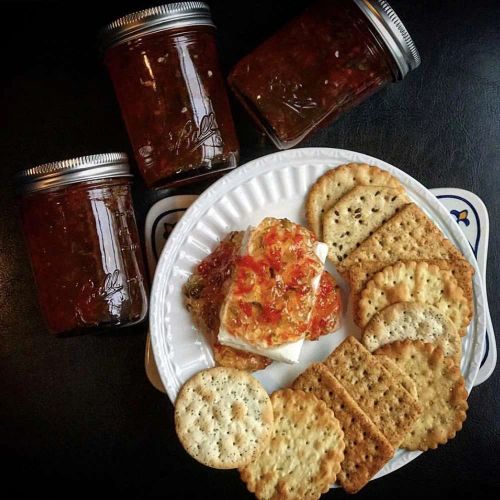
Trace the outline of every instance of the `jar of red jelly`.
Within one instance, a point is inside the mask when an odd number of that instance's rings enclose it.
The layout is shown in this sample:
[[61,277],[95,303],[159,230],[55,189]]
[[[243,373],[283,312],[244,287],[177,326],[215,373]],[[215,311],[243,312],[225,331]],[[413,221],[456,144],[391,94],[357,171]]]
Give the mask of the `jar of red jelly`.
[[419,54],[409,34],[391,7],[384,0],[319,0],[236,64],[229,77],[229,85],[243,105],[259,125],[280,149],[290,148],[300,142],[320,125],[330,123],[346,110],[356,105],[390,82],[401,79],[420,64]]
[[48,328],[52,333],[65,335],[99,330],[106,327],[122,327],[144,320],[147,310],[147,300],[143,261],[130,190],[131,176],[127,155],[122,152],[88,156],[41,165],[21,172],[17,175],[23,228],[32,266],[41,310]]
[[210,176],[217,172],[234,168],[237,164],[239,149],[223,77],[220,72],[215,38],[215,29],[208,5],[202,2],[185,2],[164,5],[137,12],[115,20],[103,30],[103,44],[105,48],[105,61],[111,77],[140,171],[148,187],[154,188],[183,183]]

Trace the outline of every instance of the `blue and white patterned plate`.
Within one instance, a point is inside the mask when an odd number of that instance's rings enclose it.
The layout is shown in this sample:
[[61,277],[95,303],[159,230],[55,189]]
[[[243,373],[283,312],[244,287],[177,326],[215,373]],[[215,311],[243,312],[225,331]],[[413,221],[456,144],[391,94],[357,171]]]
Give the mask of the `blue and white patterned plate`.
[[[486,273],[489,236],[489,217],[486,207],[481,199],[472,192],[457,188],[438,188],[430,190],[445,207],[455,219],[458,226],[466,237],[476,258],[480,272],[483,278],[484,296],[487,298],[486,283]],[[483,355],[479,371],[473,386],[481,384],[490,377],[496,365],[497,353],[495,337],[487,299],[484,304],[486,308],[486,335]]]

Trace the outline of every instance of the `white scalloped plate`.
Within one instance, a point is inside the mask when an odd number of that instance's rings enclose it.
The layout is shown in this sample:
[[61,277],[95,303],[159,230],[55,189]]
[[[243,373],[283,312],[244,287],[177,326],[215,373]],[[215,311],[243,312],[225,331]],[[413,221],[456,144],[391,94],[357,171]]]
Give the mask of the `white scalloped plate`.
[[[361,162],[375,165],[388,171],[403,183],[409,196],[417,203],[458,247],[476,270],[473,282],[475,314],[463,343],[463,356],[461,366],[467,390],[471,390],[480,365],[485,332],[485,299],[476,261],[466,238],[446,210],[429,191],[409,175],[387,163],[366,155],[345,150],[324,148],[304,148],[275,153],[250,162],[236,169],[208,188],[190,207],[172,232],[162,252],[156,270],[151,294],[150,315],[150,328],[153,351],[162,381],[168,395],[173,403],[182,384],[197,372],[214,365],[211,349],[201,333],[197,331],[183,305],[181,289],[195,266],[214,249],[217,244],[230,230],[242,230],[251,224],[257,224],[264,216],[286,217],[293,221],[304,224],[304,204],[305,196],[313,182],[327,170],[344,163]],[[345,315],[342,328],[333,334],[322,337],[318,342],[305,342],[299,365],[273,364],[255,375],[269,392],[287,385],[312,362],[323,360],[349,333],[359,336],[359,329],[351,322],[350,307]],[[393,458],[375,477],[380,477],[397,469],[417,457],[421,453],[398,450]],[[337,276],[332,266],[328,264],[327,269]],[[346,291],[343,286],[344,301],[348,301]]]

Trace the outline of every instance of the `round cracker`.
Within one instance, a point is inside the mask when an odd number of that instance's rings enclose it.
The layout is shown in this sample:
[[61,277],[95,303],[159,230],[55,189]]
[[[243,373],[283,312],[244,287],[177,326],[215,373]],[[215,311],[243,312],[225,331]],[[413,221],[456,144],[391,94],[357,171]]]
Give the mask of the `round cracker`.
[[419,450],[424,451],[435,448],[453,438],[460,429],[466,418],[466,412],[468,408],[466,391],[463,377],[457,365],[449,358],[445,357],[442,349],[431,344],[418,341],[405,340],[387,344],[375,351],[377,355],[384,355],[393,359],[398,366],[412,378],[415,383],[418,395],[418,401],[423,410],[410,432],[405,438],[401,446],[409,450]]
[[380,271],[367,283],[361,294],[357,310],[359,315],[355,322],[361,327],[365,327],[375,314],[390,305],[399,302],[416,302],[434,305],[449,318],[461,334],[465,334],[465,329],[470,321],[470,311],[467,298],[451,271],[442,269],[438,266],[424,261],[399,262]]
[[270,443],[256,460],[240,470],[241,477],[250,491],[254,493],[258,499],[307,499],[316,500],[334,483],[344,457],[344,437],[340,423],[326,404],[311,393],[306,393],[301,390],[284,389],[273,393],[271,397],[275,418],[275,425]]
[[260,383],[251,374],[233,368],[217,367],[199,372],[186,382],[179,393],[175,405],[175,419],[176,431],[181,443],[188,453],[198,461],[213,468],[226,469],[242,467],[255,459],[268,444],[273,426],[273,411],[270,397]]
[[375,166],[371,166],[367,164],[353,163],[349,163],[337,167],[328,171],[320,177],[312,186],[307,196],[306,203],[306,216],[309,226],[321,242],[322,240],[322,222],[323,214],[329,209],[343,196],[357,185],[372,186],[383,186],[397,188],[403,191],[404,189],[398,180],[386,171]]
[[448,318],[435,307],[429,304],[423,304],[415,302],[401,302],[389,306],[375,314],[365,328],[362,335],[362,342],[368,350],[372,352],[384,345],[395,341],[412,340],[417,340],[439,346],[443,349],[444,355],[450,357],[459,365],[461,358],[461,338],[457,330]]

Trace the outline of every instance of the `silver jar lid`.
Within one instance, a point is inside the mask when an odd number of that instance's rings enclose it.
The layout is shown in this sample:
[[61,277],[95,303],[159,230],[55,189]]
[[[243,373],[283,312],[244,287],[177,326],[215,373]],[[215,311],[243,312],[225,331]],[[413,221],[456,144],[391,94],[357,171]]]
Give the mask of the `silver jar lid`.
[[123,153],[106,153],[79,157],[71,159],[43,164],[17,173],[15,178],[19,191],[23,193],[27,193],[49,189],[79,182],[104,179],[118,177],[132,177],[127,154]]
[[169,29],[191,26],[200,25],[215,27],[211,15],[209,6],[205,2],[195,1],[190,1],[186,2],[171,3],[150,8],[121,17],[108,24],[101,32],[102,48],[107,48],[130,40],[145,35]]
[[375,28],[392,55],[399,70],[399,79],[403,79],[409,71],[418,67],[421,63],[421,59],[417,49],[413,41],[405,27],[398,16],[387,2],[383,0],[353,0],[362,11]]

